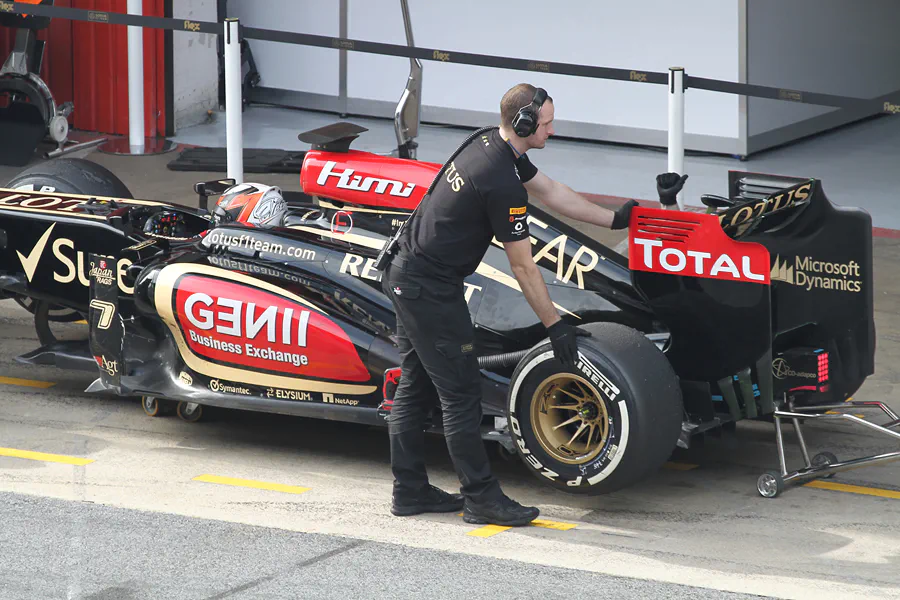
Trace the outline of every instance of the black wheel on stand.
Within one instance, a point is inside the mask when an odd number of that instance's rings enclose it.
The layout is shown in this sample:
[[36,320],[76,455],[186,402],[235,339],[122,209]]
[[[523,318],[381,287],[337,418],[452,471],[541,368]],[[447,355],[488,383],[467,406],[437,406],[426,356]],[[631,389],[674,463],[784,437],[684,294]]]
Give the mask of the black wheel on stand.
[[[814,467],[826,467],[830,465],[835,464],[839,461],[833,453],[825,451],[816,455],[812,458],[811,463]],[[821,477],[825,479],[832,479],[837,473],[830,473]]]
[[[72,315],[60,311],[61,307],[53,304],[45,300],[35,300],[33,304],[34,323],[36,332],[38,339],[42,346],[46,346],[56,343],[58,340],[51,327],[51,323],[70,323],[78,320],[85,319],[85,316],[76,311],[72,311]],[[70,311],[70,309],[62,309],[62,311]]]
[[[50,305],[48,309],[47,317],[49,321],[67,323],[74,322],[84,318],[81,313],[73,309],[57,305]],[[38,301],[33,298],[17,295],[13,299],[26,310],[33,314],[35,313]]]
[[85,159],[73,158],[60,158],[50,161],[42,162],[26,169],[9,181],[4,187],[17,190],[105,197],[133,199],[133,195],[125,184],[113,173],[101,165]]

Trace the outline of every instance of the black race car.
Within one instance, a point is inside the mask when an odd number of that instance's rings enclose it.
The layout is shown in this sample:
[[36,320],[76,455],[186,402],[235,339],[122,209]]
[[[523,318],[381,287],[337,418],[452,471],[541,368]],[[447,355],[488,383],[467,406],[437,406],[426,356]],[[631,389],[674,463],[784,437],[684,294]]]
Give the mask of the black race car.
[[[826,406],[850,397],[874,369],[875,334],[873,316],[871,219],[864,211],[832,205],[819,180],[730,172],[728,196],[703,196],[708,213],[635,208],[630,226],[627,253],[614,251],[534,207],[528,217],[535,257],[562,318],[594,333],[581,341],[578,366],[566,369],[555,360],[543,328],[520,291],[500,243],[492,245],[476,273],[465,282],[483,381],[483,437],[518,455],[541,482],[568,492],[594,494],[625,488],[659,468],[677,446],[687,447],[695,434],[744,419],[771,418],[779,407]],[[89,391],[142,397],[146,413],[157,416],[171,406],[183,420],[198,420],[205,405],[385,425],[400,372],[391,302],[382,293],[374,260],[385,241],[421,199],[441,165],[350,150],[361,128],[340,124],[305,134],[314,147],[304,157],[300,194],[285,193],[289,213],[277,227],[213,221],[207,203],[230,189],[232,181],[198,183],[201,209],[161,201],[136,200],[112,173],[83,159],[58,159],[24,171],[0,191],[0,291],[33,311],[40,347],[18,359],[23,362],[98,373]],[[52,334],[55,321],[87,318],[90,332],[87,341],[60,341]],[[440,404],[435,402],[431,430],[441,432]]]

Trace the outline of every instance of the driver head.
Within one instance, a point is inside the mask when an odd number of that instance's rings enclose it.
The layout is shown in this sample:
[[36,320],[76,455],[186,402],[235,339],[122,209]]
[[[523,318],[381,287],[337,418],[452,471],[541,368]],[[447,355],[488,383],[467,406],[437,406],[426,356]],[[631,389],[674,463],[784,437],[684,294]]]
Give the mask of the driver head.
[[228,223],[239,223],[255,227],[268,228],[281,226],[288,209],[280,188],[251,183],[245,183],[233,186],[224,192],[217,202],[213,212],[213,219],[216,226]]

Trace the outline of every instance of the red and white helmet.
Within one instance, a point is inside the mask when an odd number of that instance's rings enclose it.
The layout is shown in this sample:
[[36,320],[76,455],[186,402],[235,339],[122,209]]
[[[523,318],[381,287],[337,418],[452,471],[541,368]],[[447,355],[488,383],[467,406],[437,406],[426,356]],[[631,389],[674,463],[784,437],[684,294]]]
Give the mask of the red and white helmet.
[[213,212],[214,224],[239,223],[255,227],[268,228],[282,225],[285,216],[287,212],[287,206],[279,187],[250,183],[244,183],[235,185],[226,190],[220,197]]

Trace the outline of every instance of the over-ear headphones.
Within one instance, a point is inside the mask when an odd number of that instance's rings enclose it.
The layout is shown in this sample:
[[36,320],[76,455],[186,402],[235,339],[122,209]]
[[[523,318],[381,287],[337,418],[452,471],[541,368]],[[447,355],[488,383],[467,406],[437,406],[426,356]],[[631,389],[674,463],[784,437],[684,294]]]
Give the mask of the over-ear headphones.
[[537,130],[540,110],[547,97],[546,91],[542,88],[536,88],[533,98],[531,103],[519,109],[512,121],[512,127],[516,134],[521,137],[527,137],[532,134]]

